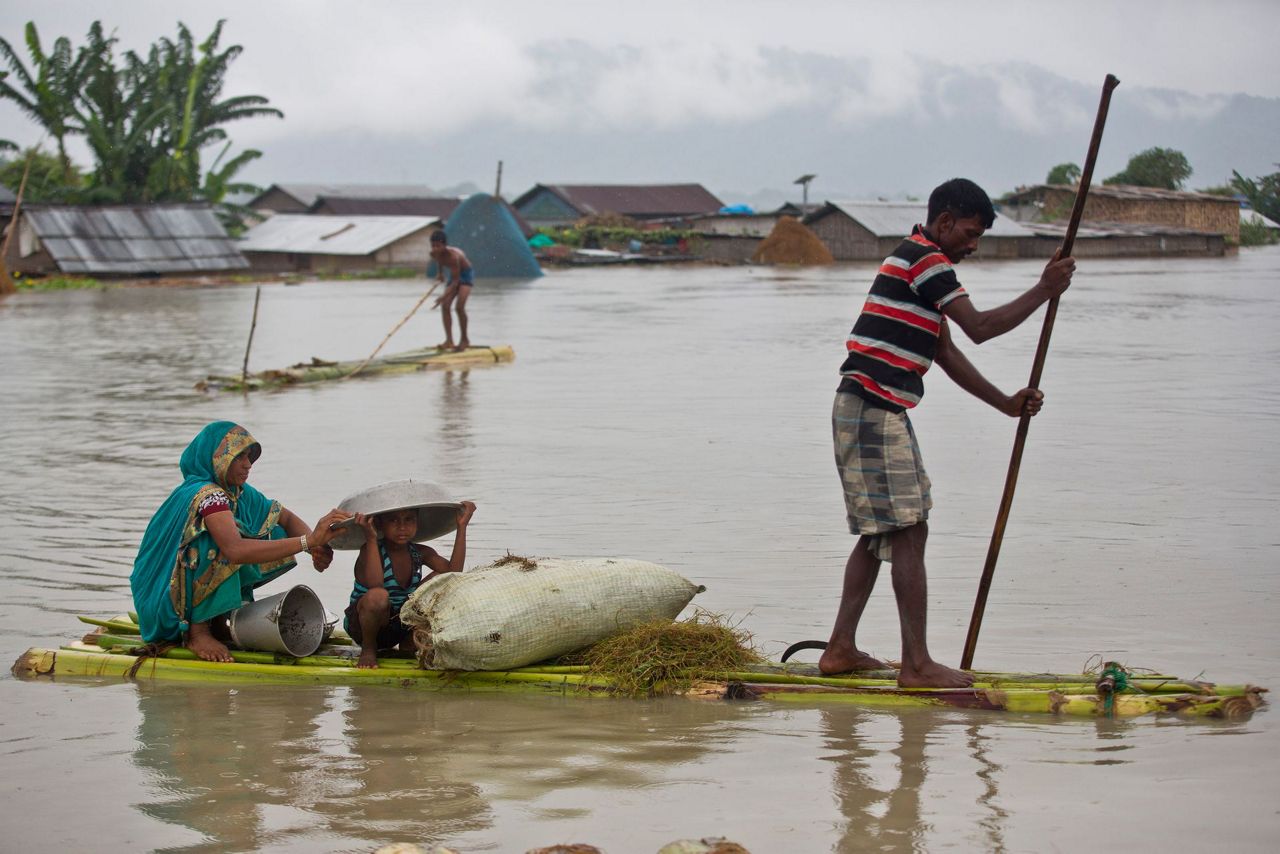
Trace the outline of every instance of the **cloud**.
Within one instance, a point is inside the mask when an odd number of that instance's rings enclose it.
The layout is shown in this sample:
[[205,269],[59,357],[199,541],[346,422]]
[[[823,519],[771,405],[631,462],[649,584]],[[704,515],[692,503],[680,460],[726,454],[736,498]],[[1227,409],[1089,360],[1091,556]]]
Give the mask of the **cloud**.
[[1214,95],[1195,95],[1190,93],[1160,89],[1144,89],[1136,91],[1131,99],[1131,103],[1160,121],[1175,121],[1182,120],[1205,121],[1213,118],[1226,109],[1232,99],[1228,96]]

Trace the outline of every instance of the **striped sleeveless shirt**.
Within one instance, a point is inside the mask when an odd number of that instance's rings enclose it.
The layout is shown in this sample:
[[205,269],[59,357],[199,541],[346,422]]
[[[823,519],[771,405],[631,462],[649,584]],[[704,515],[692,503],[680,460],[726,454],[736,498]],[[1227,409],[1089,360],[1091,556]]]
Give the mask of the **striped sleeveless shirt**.
[[899,413],[918,405],[924,393],[922,377],[933,362],[944,317],[941,309],[953,300],[967,295],[945,255],[918,224],[880,266],[864,305],[846,341],[847,356],[839,371],[844,376],[838,391],[856,394],[873,404]]
[[[412,543],[407,544],[412,566],[412,573],[408,587],[402,587],[396,578],[390,556],[386,550],[384,542],[379,541],[378,546],[383,568],[383,585],[389,596],[392,618],[398,614],[410,595],[421,585],[423,562],[417,547]],[[368,592],[368,588],[357,579],[354,584],[349,604],[354,604],[362,596]]]

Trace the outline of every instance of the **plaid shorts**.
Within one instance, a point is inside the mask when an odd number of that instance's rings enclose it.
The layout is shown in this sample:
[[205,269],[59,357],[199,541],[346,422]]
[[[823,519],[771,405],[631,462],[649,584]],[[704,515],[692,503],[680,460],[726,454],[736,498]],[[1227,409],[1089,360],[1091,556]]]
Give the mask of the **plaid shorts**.
[[856,394],[838,392],[833,406],[832,423],[836,463],[844,491],[847,520],[851,533],[871,536],[870,549],[884,562],[892,559],[887,534],[926,520],[932,505],[930,480],[924,468],[918,444],[908,416],[873,405]]

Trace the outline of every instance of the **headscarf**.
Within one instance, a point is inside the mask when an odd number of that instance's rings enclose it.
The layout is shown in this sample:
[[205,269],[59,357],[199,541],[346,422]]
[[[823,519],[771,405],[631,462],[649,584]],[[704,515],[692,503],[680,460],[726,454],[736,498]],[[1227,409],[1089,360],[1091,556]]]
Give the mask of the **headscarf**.
[[226,479],[232,462],[243,452],[256,461],[262,448],[246,429],[227,420],[208,424],[187,446],[180,458],[180,470],[184,479],[153,515],[141,542],[130,581],[143,639],[148,642],[178,641],[192,623],[203,622],[252,601],[252,590],[297,565],[292,556],[265,564],[230,564],[222,555],[197,510],[202,500],[213,491],[226,492],[241,536],[256,539],[278,539],[287,535],[277,522],[283,507],[247,484],[232,487]]

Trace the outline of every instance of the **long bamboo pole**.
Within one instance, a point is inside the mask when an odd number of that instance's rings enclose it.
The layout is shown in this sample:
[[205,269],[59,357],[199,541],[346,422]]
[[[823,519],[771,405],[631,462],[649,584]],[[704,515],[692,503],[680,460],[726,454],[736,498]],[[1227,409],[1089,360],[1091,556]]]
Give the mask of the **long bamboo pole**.
[[[1010,512],[1031,416],[1024,412],[1020,417],[1003,493],[981,578],[961,661],[961,669],[971,668],[992,579]],[[1114,75],[1108,74],[1105,79],[1094,127],[1070,220],[1061,249],[1061,258],[1070,256],[1085,204],[1102,137],[1112,92],[1121,82]],[[1028,386],[1038,389],[1057,310],[1058,297],[1053,297],[1048,304]]]
[[390,339],[419,309],[422,304],[432,295],[441,282],[437,281],[420,299],[413,307],[387,334],[382,341],[369,356],[342,379],[349,379],[357,374],[372,361]]

